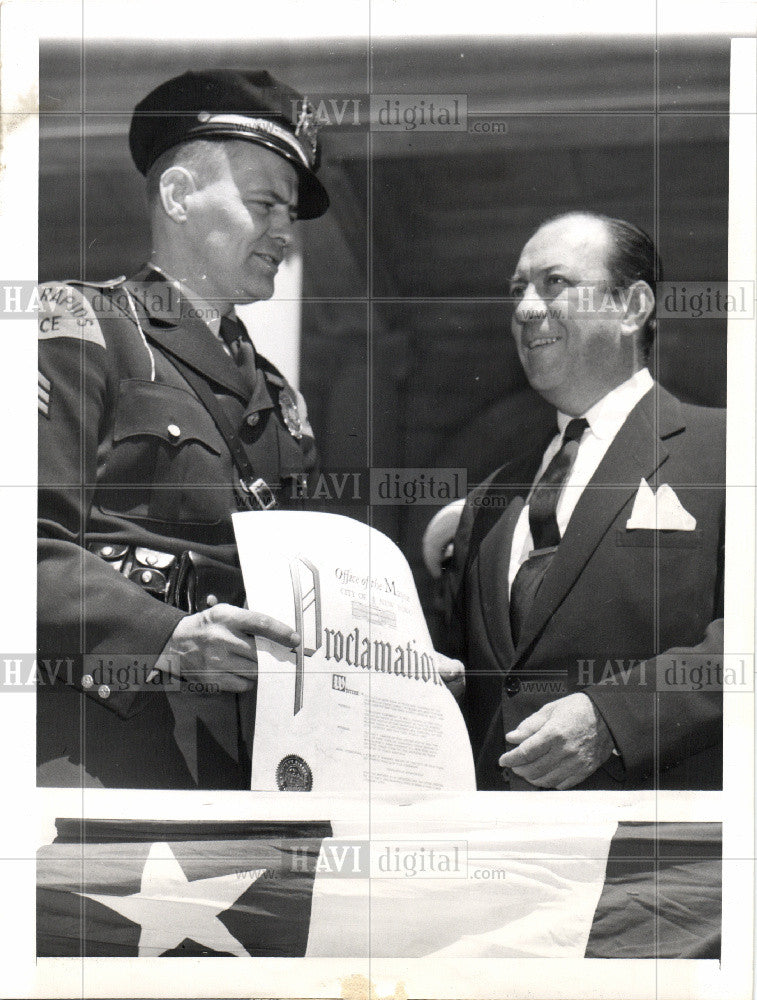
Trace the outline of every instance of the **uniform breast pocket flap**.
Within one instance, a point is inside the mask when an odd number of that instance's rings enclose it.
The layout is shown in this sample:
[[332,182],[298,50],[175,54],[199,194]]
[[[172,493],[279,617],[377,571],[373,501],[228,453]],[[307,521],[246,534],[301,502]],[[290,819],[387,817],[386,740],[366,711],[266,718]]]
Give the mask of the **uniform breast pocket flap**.
[[622,546],[639,547],[676,548],[695,548],[702,545],[703,533],[701,529],[697,529],[689,531],[683,530],[629,529],[617,528],[616,533],[616,544]]
[[223,443],[219,433],[210,415],[191,393],[175,386],[139,380],[123,380],[120,385],[114,429],[114,443],[141,437],[158,438],[174,448],[179,449],[190,442],[199,444],[215,455],[222,455]]

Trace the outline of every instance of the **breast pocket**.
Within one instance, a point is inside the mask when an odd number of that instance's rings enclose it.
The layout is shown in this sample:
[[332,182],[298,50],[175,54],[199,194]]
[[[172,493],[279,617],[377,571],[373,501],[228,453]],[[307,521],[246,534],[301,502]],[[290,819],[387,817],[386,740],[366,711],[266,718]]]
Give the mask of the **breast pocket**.
[[[96,499],[97,505],[108,512],[162,522],[216,523],[228,514],[229,499],[232,495],[230,461],[223,441],[210,415],[191,393],[175,386],[138,380],[124,380],[120,384],[112,435],[112,449],[107,458]],[[222,486],[229,483],[228,497]]]
[[630,530],[619,528],[616,532],[616,544],[621,546],[642,547],[673,548],[694,548],[701,547],[703,540],[703,533],[701,529],[696,529],[691,531],[675,530],[637,529]]

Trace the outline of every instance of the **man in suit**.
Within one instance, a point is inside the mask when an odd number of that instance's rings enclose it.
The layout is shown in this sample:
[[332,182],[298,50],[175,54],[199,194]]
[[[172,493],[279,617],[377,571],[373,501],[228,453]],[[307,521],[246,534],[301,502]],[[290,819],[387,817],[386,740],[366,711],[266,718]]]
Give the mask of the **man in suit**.
[[289,627],[246,608],[231,522],[232,511],[299,505],[317,458],[303,399],[274,366],[256,352],[233,307],[269,298],[296,219],[315,219],[328,208],[328,196],[315,174],[318,164],[314,120],[301,96],[266,73],[213,70],[185,74],[160,85],[136,107],[128,137],[134,162],[146,179],[154,250],[147,267],[128,281],[52,283],[42,288],[39,333],[39,660],[51,668],[41,672],[38,693],[38,780],[40,784],[121,787],[249,787],[249,739],[254,716],[255,635],[293,647],[299,640]]
[[556,410],[557,429],[537,452],[510,460],[469,497],[458,528],[447,583],[451,645],[466,664],[466,709],[480,789],[528,789],[719,788],[722,781],[722,651],[725,448],[725,412],[681,404],[653,380],[646,365],[656,326],[654,289],[659,267],[651,239],[632,224],[585,211],[549,219],[526,243],[510,284],[514,303],[512,331],[528,381]]

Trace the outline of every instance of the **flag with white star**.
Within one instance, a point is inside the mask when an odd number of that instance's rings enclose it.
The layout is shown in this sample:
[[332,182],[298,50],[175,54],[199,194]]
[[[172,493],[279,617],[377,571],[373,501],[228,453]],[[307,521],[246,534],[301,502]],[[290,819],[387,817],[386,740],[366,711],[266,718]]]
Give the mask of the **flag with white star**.
[[316,864],[322,839],[331,835],[329,823],[194,823],[58,820],[56,840],[38,852],[38,896],[37,953],[41,956],[120,956],[124,957],[197,956],[303,956],[306,950]]
[[55,839],[38,850],[38,955],[88,957],[261,956],[327,958],[348,957],[458,959],[519,958],[718,958],[720,954],[722,833],[719,823],[589,821],[585,823],[503,820],[494,799],[486,818],[404,806],[401,816],[370,820],[370,837],[360,821],[308,822],[149,821],[57,819]]

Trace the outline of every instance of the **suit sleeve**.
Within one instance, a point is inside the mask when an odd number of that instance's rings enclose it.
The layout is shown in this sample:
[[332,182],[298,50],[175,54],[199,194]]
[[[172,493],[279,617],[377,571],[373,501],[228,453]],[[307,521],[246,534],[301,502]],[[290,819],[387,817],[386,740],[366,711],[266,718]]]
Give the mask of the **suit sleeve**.
[[86,527],[97,475],[98,455],[105,445],[105,432],[118,381],[110,369],[111,357],[100,325],[87,299],[66,285],[49,285],[41,288],[39,367],[38,620],[39,655],[73,660],[73,675],[67,679],[105,707],[125,718],[138,713],[144,704],[144,694],[138,690],[112,691],[105,700],[96,687],[81,684],[99,658],[128,657],[127,663],[137,659],[141,671],[152,667],[183,613],[153,598],[84,547]]
[[453,541],[452,556],[443,571],[441,580],[444,616],[444,635],[439,651],[465,662],[467,653],[466,620],[466,583],[471,561],[475,556],[478,546],[495,519],[502,512],[498,508],[482,507],[482,500],[503,471],[501,466],[469,494],[462,512]]
[[447,655],[464,661],[466,653],[465,622],[465,575],[470,537],[475,509],[468,501],[464,508],[453,542],[452,558],[442,572],[441,583],[443,607],[443,622],[444,626],[440,644],[440,651]]
[[[583,692],[589,696],[610,730],[621,760],[625,779],[631,784],[648,779],[658,769],[662,772],[704,750],[722,744],[723,734],[722,694],[724,670],[724,526],[721,522],[714,607],[717,617],[707,627],[701,642],[694,647],[675,647],[636,666],[621,690],[610,681],[585,688]],[[608,770],[622,766],[616,758],[609,762]]]

